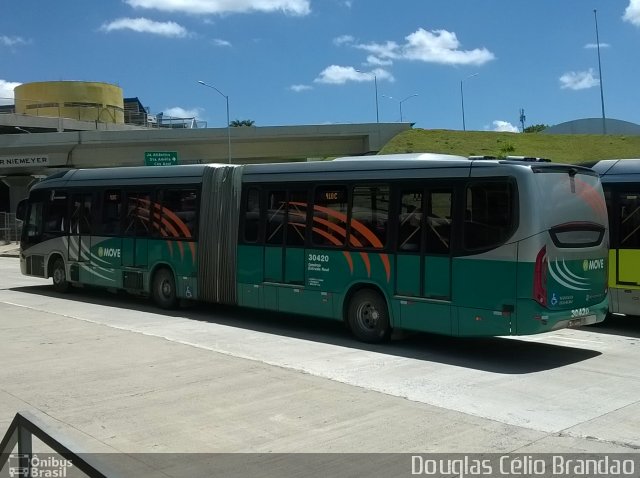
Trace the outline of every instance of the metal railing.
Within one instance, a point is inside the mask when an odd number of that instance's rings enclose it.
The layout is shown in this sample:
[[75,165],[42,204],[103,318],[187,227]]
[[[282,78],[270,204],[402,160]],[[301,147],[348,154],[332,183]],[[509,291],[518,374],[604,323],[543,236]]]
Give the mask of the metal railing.
[[0,212],[0,244],[8,244],[12,242],[18,243],[19,242],[22,229],[22,224],[23,222],[17,219],[15,213]]
[[[0,472],[8,463],[10,476],[30,477],[38,474],[32,473],[34,461],[33,444],[33,437],[37,438],[56,453],[63,457],[72,466],[90,477],[107,478],[108,475],[99,470],[96,464],[92,464],[85,458],[75,453],[63,442],[63,437],[56,437],[45,431],[45,424],[36,416],[28,412],[21,412],[16,414],[0,444]],[[13,452],[17,444],[17,453]]]

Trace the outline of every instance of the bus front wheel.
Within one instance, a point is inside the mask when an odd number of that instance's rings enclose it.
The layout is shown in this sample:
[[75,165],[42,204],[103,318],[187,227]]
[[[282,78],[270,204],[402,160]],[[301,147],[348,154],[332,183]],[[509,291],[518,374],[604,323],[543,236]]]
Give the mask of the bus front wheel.
[[361,341],[369,343],[377,343],[385,341],[390,337],[391,331],[387,306],[383,297],[378,293],[369,289],[362,289],[354,294],[349,303],[348,314],[347,318],[349,327],[354,336]]
[[164,268],[156,272],[153,279],[152,292],[152,296],[155,303],[160,307],[164,309],[173,309],[177,304],[177,299],[175,281],[172,273],[168,269]]
[[59,292],[68,292],[70,285],[66,277],[66,271],[63,259],[58,258],[54,260],[51,276],[52,276],[53,284],[54,289]]

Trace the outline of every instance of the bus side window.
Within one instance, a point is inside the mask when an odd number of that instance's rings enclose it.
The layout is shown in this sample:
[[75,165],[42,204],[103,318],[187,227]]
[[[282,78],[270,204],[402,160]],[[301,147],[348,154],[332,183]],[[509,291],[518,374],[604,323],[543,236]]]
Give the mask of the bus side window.
[[161,236],[185,238],[191,238],[195,237],[197,217],[196,209],[197,207],[197,191],[194,189],[166,189],[158,192],[158,203],[152,203],[150,207],[151,221],[156,236],[159,231]]
[[324,247],[340,247],[344,246],[346,239],[347,197],[347,188],[343,186],[334,186],[319,187],[315,190],[314,197],[312,224],[312,232],[311,236],[313,245]]
[[46,216],[44,222],[44,232],[51,234],[60,234],[64,233],[66,228],[67,202],[67,193],[64,191],[51,190],[49,199],[46,210]]
[[72,235],[88,235],[92,233],[92,194],[88,193],[84,194],[80,193],[72,195],[72,203],[70,223],[70,229],[69,233]]
[[127,215],[125,223],[125,235],[141,237],[151,236],[153,217],[151,213],[151,195],[147,192],[140,193],[134,192],[128,193],[127,208]]
[[428,193],[428,209],[426,233],[426,253],[437,254],[448,254],[450,250],[451,237],[451,214],[452,194],[451,190],[435,190]]
[[388,186],[373,185],[369,186],[358,186],[353,189],[353,196],[350,223],[350,246],[357,248],[370,248],[381,249],[385,247],[387,239],[387,232],[390,190]]
[[244,217],[244,241],[248,243],[254,243],[258,242],[259,235],[260,213],[260,192],[258,188],[250,188],[247,193],[245,200]]
[[625,249],[634,249],[640,247],[640,193],[626,193],[624,192],[620,194],[620,243],[619,247]]
[[286,209],[286,191],[272,191],[268,193],[267,215],[266,244],[279,245],[283,244],[284,230],[284,225]]
[[307,195],[307,190],[289,191],[289,199],[287,205],[287,217],[286,246],[304,246],[305,244],[308,200]]
[[503,244],[514,230],[515,222],[515,193],[513,184],[508,180],[502,181],[491,181],[471,183],[467,188],[466,201],[466,208],[471,212],[471,218],[465,220],[463,238],[466,250],[488,249]]
[[400,216],[398,223],[399,230],[398,233],[398,250],[416,252],[420,251],[423,212],[422,201],[422,191],[402,191],[401,196]]
[[118,235],[120,232],[122,205],[122,194],[120,190],[106,190],[103,195],[103,201],[102,216],[100,226],[101,231],[97,232],[106,235]]

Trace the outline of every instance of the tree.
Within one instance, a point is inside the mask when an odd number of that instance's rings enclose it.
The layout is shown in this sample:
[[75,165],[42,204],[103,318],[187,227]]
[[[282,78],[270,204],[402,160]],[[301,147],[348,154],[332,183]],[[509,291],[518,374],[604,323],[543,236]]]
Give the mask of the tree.
[[532,125],[527,127],[522,131],[525,133],[535,133],[540,132],[549,127],[549,125],[541,124],[535,124],[537,125]]
[[251,120],[234,120],[230,122],[229,126],[234,127],[249,127],[254,126],[255,121]]

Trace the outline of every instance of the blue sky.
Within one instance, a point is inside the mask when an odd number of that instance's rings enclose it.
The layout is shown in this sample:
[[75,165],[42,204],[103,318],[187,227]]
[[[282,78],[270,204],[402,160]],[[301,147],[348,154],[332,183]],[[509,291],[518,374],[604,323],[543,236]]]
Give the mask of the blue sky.
[[467,130],[514,130],[520,126],[519,111],[524,108],[527,125],[543,123],[551,125],[578,118],[602,116],[594,9],[597,13],[606,117],[640,123],[640,0],[256,0],[59,0],[51,3],[40,0],[3,1],[0,19],[0,104],[12,103],[13,88],[20,83],[61,80],[100,81],[120,85],[126,98],[136,96],[155,113],[198,118],[211,127],[226,126],[225,99],[214,90],[198,84],[201,79],[229,97],[231,119],[252,119],[257,126],[376,122],[376,85],[379,120],[386,123],[404,120],[426,129],[462,129],[461,88],[462,81]]

